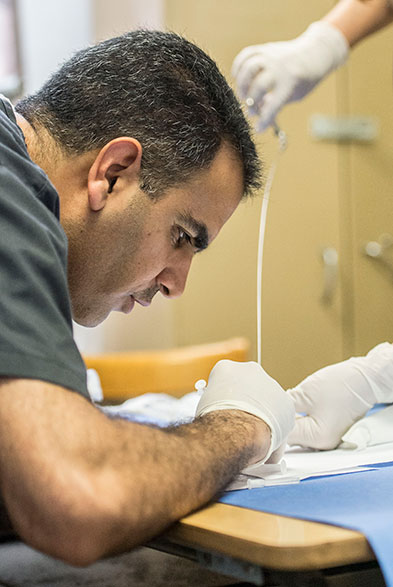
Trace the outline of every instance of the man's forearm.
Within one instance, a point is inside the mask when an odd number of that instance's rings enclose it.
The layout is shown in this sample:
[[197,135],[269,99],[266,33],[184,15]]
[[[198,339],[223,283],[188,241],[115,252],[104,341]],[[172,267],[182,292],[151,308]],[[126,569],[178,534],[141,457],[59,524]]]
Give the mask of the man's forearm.
[[1,488],[8,513],[14,526],[24,540],[39,550],[75,564],[86,564],[102,556],[136,546],[161,531],[172,522],[208,501],[245,465],[264,457],[270,444],[270,430],[262,420],[243,412],[233,411],[220,411],[209,414],[190,424],[167,430],[152,428],[127,421],[111,420],[81,397],[51,385],[33,381],[15,380],[1,384],[0,403]]
[[[157,534],[170,524],[208,501],[228,484],[238,472],[248,464],[263,457],[270,445],[270,429],[260,420],[251,415],[235,411],[220,411],[209,414],[186,425],[162,430],[125,422],[117,422],[119,436],[116,445],[123,438],[122,458],[116,459],[113,465],[123,486],[123,493],[120,501],[122,513],[119,517],[119,525],[115,542],[108,552],[118,552],[141,543]],[[139,443],[134,442],[139,435]]]

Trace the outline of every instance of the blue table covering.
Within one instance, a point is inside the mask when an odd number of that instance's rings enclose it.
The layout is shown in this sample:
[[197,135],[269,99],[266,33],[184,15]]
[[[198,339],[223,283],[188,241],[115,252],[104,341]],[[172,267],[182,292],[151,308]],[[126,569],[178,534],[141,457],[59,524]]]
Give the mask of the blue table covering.
[[366,536],[376,556],[388,587],[393,587],[393,462],[374,465],[376,470],[327,477],[307,479],[295,485],[279,486],[229,492],[220,497],[220,502],[232,505],[265,512],[335,525],[359,531]]

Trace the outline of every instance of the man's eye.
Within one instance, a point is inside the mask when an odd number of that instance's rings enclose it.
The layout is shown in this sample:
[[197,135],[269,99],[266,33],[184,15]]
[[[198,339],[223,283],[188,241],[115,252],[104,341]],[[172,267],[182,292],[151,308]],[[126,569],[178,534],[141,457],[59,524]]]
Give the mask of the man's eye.
[[191,244],[192,241],[190,235],[183,230],[179,228],[178,235],[176,243],[176,246],[180,246],[183,244],[188,243],[186,244]]

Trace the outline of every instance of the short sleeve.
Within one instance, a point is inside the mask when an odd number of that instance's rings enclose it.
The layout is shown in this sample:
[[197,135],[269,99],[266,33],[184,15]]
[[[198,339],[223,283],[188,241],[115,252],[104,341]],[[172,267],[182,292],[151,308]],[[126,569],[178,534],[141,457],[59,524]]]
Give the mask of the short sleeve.
[[[10,156],[5,148],[0,159],[0,376],[28,378],[44,380],[78,392],[88,397],[85,366],[73,338],[71,310],[67,280],[67,240],[54,211],[58,204],[56,192],[44,174],[22,152],[12,149]],[[47,205],[52,201],[52,209]]]

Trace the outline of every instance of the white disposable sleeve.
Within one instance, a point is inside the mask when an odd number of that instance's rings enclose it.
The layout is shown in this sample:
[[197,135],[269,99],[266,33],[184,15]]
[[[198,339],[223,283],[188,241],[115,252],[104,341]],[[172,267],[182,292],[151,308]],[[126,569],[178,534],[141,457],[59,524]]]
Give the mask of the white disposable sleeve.
[[376,403],[393,403],[393,345],[387,342],[385,342],[376,346],[367,354],[366,358],[365,373],[368,377],[369,382],[372,387],[374,395],[376,399]]

